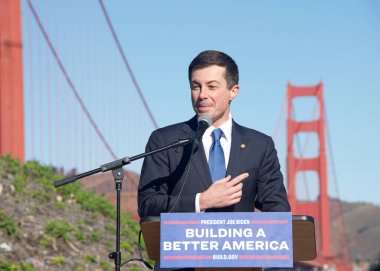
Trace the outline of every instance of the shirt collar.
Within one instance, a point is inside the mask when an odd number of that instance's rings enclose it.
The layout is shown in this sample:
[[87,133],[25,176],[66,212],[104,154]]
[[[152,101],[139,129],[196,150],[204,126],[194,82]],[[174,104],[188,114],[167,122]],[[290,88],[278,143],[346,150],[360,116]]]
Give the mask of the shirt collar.
[[[232,133],[232,116],[230,113],[227,121],[222,124],[219,128],[222,129],[223,133],[223,137],[228,141],[226,142],[230,142]],[[211,127],[207,128],[203,136],[206,137],[211,137],[211,134],[216,127],[212,126],[209,126]]]

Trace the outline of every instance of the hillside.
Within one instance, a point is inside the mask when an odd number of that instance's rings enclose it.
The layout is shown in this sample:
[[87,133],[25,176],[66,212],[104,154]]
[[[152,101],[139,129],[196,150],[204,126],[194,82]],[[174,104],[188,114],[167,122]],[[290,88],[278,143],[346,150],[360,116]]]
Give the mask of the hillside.
[[[63,178],[48,167],[42,166],[35,162],[20,163],[7,157],[0,157],[0,270],[23,270],[27,271],[38,270],[74,270],[78,271],[87,270],[114,270],[114,260],[108,260],[108,253],[115,251],[115,208],[107,200],[81,188],[80,183],[73,183],[56,189],[53,185],[54,181]],[[139,226],[129,215],[123,214],[121,227],[122,235],[121,240],[122,262],[128,259],[138,257],[138,234]],[[121,270],[139,270],[143,267],[138,261],[123,266]]]
[[[353,203],[349,202],[341,202],[341,207],[344,215],[345,227],[348,234],[348,241],[350,245],[350,249],[352,260],[363,261],[379,260],[380,256],[380,207],[372,204],[356,202]],[[333,248],[338,252],[343,248],[338,246],[341,245],[343,241],[337,237],[342,233],[342,228],[341,224],[342,220],[338,213],[338,200],[330,200],[330,207],[331,212],[330,217],[330,225],[332,233],[331,237],[335,245]]]

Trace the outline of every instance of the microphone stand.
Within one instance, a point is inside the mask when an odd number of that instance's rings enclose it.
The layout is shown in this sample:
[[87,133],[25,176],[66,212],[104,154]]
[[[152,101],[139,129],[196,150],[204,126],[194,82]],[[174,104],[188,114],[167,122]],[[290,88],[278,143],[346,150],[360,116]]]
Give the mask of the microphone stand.
[[131,162],[145,157],[168,149],[175,148],[186,145],[195,141],[194,139],[180,139],[178,141],[161,148],[148,152],[144,153],[131,157],[125,157],[106,164],[102,165],[98,168],[89,171],[73,176],[62,179],[55,182],[54,185],[56,187],[62,186],[76,181],[80,179],[100,172],[104,172],[112,170],[112,173],[114,177],[115,184],[115,188],[117,195],[117,202],[116,225],[116,251],[109,254],[109,258],[114,260],[115,264],[115,270],[120,271],[121,263],[120,240],[120,210],[121,212],[120,203],[121,195],[122,183],[124,176],[124,171],[122,168],[123,166],[131,163]]

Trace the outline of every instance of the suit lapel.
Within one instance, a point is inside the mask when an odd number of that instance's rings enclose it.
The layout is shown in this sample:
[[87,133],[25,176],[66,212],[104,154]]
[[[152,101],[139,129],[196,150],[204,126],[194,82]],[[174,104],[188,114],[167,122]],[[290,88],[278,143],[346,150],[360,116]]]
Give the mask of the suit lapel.
[[[191,166],[190,173],[193,169],[198,174],[199,178],[199,184],[205,189],[207,189],[212,183],[211,176],[209,170],[207,159],[205,153],[202,142],[199,142],[198,147],[194,149],[193,156],[191,159]],[[188,125],[183,125],[183,129],[186,134],[187,138],[193,137],[197,128],[197,118],[195,117],[188,122]]]
[[232,177],[233,178],[242,173],[240,171],[242,168],[242,166],[244,162],[244,151],[246,142],[244,142],[243,133],[240,128],[240,126],[233,121],[232,132],[231,138],[232,138],[230,154],[228,166],[226,176],[231,175]]
[[208,164],[202,142],[200,142],[197,149],[194,151],[192,159],[192,164],[199,176],[200,180],[200,181],[205,189],[207,189],[212,183],[212,181]]

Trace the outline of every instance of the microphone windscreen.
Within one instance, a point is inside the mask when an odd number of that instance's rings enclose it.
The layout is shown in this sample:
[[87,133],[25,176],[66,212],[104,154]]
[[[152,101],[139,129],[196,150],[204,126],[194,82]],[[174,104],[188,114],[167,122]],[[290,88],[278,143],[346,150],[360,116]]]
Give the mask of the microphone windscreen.
[[206,114],[202,114],[198,116],[198,125],[201,122],[206,122],[208,125],[209,126],[213,125],[212,124],[212,117],[210,115]]

